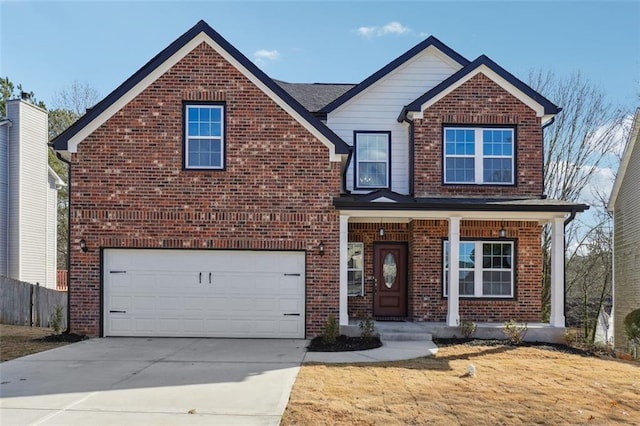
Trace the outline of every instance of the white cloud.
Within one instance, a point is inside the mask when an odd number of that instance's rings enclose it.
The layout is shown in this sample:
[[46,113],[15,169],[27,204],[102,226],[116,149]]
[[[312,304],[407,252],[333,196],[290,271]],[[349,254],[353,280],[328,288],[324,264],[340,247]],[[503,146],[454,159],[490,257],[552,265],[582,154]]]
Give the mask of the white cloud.
[[590,145],[594,147],[594,151],[599,152],[598,145],[603,144],[612,148],[612,152],[614,155],[621,156],[625,148],[629,133],[630,132],[633,119],[633,115],[628,115],[616,123],[608,122],[597,128],[592,134],[588,135],[587,140]]
[[368,38],[385,36],[386,35],[402,35],[411,33],[411,29],[407,27],[396,21],[392,21],[381,27],[375,26],[362,26],[354,31],[359,35]]
[[261,49],[253,53],[254,62],[259,65],[263,65],[270,61],[274,61],[280,58],[280,53],[276,50],[271,50]]
[[409,28],[404,26],[398,22],[394,21],[389,23],[382,27],[380,31],[381,35],[392,34],[401,35],[409,32],[410,30]]

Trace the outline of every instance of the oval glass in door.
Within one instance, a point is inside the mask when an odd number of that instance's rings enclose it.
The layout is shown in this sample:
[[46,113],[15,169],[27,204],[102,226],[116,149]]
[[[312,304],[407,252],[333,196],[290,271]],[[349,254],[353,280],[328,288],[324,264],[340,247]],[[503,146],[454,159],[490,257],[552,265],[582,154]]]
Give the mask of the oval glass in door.
[[383,268],[383,277],[385,286],[390,289],[393,287],[396,281],[397,273],[397,263],[395,257],[393,253],[389,253],[384,257]]

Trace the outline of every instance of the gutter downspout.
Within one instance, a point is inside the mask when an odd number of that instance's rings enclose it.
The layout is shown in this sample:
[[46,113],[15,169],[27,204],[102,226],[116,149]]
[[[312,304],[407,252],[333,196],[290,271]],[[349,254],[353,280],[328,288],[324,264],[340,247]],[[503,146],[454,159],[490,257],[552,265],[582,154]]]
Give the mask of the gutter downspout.
[[415,178],[414,174],[415,170],[415,126],[413,120],[408,119],[407,114],[405,113],[402,121],[409,124],[409,169],[409,193],[411,197],[414,197],[414,184]]
[[71,244],[71,228],[70,224],[71,206],[71,163],[56,151],[55,154],[58,159],[67,165],[68,169],[67,180],[67,201],[68,205],[67,220],[67,263],[66,267],[67,271],[67,328],[64,333],[70,333],[71,316],[70,301],[71,290],[70,281],[70,266]]
[[5,119],[0,120],[0,127],[6,126],[6,136],[7,140],[6,153],[7,166],[5,170],[7,174],[7,203],[2,207],[5,211],[6,225],[5,233],[7,237],[5,243],[5,250],[6,256],[3,260],[5,264],[5,270],[8,277],[9,275],[9,209],[9,205],[8,201],[9,195],[9,175],[10,177],[9,168],[9,151],[10,147],[9,138],[9,130],[12,126],[11,120],[5,118]]

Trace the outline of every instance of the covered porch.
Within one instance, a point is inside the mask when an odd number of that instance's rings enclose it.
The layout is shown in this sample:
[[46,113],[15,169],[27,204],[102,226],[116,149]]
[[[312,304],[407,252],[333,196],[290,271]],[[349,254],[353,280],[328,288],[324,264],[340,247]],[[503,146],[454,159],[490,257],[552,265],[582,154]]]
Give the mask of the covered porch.
[[[386,194],[382,196],[339,198],[334,203],[340,212],[340,268],[339,323],[346,329],[358,319],[369,317],[376,319],[409,321],[429,328],[436,337],[451,337],[459,332],[460,321],[472,321],[479,325],[479,334],[491,337],[502,333],[502,324],[509,319],[530,324],[530,337],[539,335],[547,341],[554,340],[551,336],[561,334],[565,327],[564,306],[565,225],[579,211],[583,211],[587,206],[547,200],[415,199],[394,199]],[[549,323],[542,323],[542,258],[541,243],[542,227],[545,223],[551,225],[551,297]],[[354,243],[361,243],[363,263],[360,273],[363,281],[362,292],[358,295],[353,261]],[[391,270],[402,280],[407,280],[404,288],[394,300],[393,289],[385,275]],[[406,262],[389,263],[388,259],[403,255],[406,249]],[[506,260],[496,268],[489,268],[500,256]],[[400,305],[398,310],[385,310],[394,303]],[[510,277],[511,282],[501,282],[499,277]],[[491,254],[490,250],[505,251],[500,255]],[[405,267],[406,276],[398,271]],[[452,263],[447,259],[461,259]]]

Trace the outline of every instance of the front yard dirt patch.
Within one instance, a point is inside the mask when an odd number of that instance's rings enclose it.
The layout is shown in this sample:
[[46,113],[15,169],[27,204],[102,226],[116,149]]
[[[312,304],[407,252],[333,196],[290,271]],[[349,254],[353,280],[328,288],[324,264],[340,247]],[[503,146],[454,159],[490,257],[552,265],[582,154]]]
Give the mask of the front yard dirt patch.
[[2,362],[65,345],[71,342],[65,340],[64,335],[53,336],[53,330],[49,328],[32,327],[24,326],[0,324],[0,362]]
[[[377,425],[431,424],[441,425],[460,424],[498,425],[525,424],[589,424],[599,425],[622,424],[640,424],[640,363],[567,353],[542,347],[512,346],[502,344],[483,345],[456,344],[440,347],[437,356],[393,363],[343,365],[339,364],[302,365],[281,424],[289,425],[326,424]],[[469,364],[475,365],[475,378],[466,374]]]

